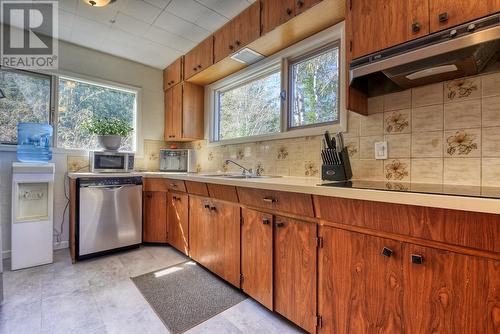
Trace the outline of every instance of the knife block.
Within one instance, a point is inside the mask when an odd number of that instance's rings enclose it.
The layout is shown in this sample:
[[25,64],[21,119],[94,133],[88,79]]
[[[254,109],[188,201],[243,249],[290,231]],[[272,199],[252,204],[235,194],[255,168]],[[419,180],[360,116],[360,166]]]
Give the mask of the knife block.
[[323,163],[322,168],[322,180],[337,181],[346,181],[352,179],[352,172],[348,153],[347,148],[344,148],[340,154],[341,160],[341,164],[327,164]]

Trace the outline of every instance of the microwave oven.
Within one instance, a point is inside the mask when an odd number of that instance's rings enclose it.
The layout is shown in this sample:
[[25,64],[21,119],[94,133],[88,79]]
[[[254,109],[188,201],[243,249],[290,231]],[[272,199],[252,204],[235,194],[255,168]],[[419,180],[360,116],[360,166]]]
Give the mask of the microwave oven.
[[90,171],[93,172],[103,173],[110,172],[116,173],[117,172],[132,172],[134,168],[134,153],[128,152],[106,151],[89,151],[89,157]]
[[191,149],[160,149],[160,171],[165,172],[183,172],[192,173],[196,172],[196,151]]

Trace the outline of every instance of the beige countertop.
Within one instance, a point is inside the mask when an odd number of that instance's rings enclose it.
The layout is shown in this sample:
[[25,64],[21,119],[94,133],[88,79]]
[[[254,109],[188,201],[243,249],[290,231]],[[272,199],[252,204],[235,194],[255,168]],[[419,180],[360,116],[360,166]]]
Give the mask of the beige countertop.
[[[467,187],[463,188],[471,191],[472,196],[464,195],[436,194],[408,191],[390,191],[384,190],[329,187],[321,186],[322,183],[332,183],[318,178],[292,177],[268,177],[249,179],[237,179],[218,176],[199,174],[154,172],[135,172],[133,173],[68,173],[69,178],[94,177],[109,177],[138,176],[160,178],[167,178],[244,187],[303,193],[326,196],[383,202],[399,204],[417,205],[422,206],[478,212],[500,214],[500,199],[476,196],[482,195],[487,197],[490,192],[494,198],[500,195],[500,188],[494,188]],[[454,193],[461,187],[453,186],[450,193]],[[426,185],[418,186],[412,183],[411,188],[422,188]],[[420,192],[426,189],[419,189]]]

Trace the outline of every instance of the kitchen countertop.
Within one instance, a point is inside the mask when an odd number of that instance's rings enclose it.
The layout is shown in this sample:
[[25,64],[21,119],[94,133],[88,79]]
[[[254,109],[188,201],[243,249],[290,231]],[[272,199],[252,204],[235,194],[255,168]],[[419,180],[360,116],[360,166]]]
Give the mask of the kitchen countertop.
[[[422,192],[425,185],[398,183],[383,183],[389,185],[395,185],[399,188],[403,185],[402,189],[395,189],[391,186],[387,187],[394,191],[389,191],[381,189],[366,189],[338,187],[328,187],[320,185],[326,183],[333,183],[329,181],[323,181],[318,178],[294,177],[268,177],[249,179],[237,179],[215,176],[200,174],[153,172],[135,172],[131,173],[68,173],[69,178],[98,177],[111,177],[138,176],[160,178],[167,178],[192,181],[262,189],[293,192],[353,199],[422,206],[478,212],[500,214],[500,188],[491,187],[441,186],[445,194],[430,192]],[[415,193],[411,188],[420,189]]]

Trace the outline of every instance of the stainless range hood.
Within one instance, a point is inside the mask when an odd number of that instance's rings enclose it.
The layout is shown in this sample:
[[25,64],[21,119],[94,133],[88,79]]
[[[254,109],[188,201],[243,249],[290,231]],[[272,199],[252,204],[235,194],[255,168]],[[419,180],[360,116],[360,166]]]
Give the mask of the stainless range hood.
[[355,88],[369,96],[374,96],[402,90],[414,87],[500,69],[500,13],[485,18],[446,30],[363,57],[351,61],[349,74],[350,86]]

